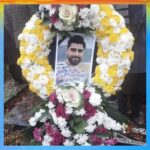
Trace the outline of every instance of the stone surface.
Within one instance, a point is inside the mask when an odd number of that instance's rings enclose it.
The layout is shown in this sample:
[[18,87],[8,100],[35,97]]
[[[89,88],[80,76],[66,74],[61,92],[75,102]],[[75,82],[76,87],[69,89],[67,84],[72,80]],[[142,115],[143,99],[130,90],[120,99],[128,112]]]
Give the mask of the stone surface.
[[6,113],[5,114],[5,124],[14,125],[25,126],[29,126],[28,120],[34,115],[36,109],[40,108],[40,105],[43,104],[43,99],[42,101],[39,97],[32,93],[28,90],[27,92],[26,90],[26,94],[25,92],[22,98],[21,96],[21,100],[15,104],[15,108],[14,106],[11,111]]
[[14,97],[23,90],[27,87],[27,84],[20,84],[22,85],[17,84],[11,77],[11,79],[5,82],[4,89],[4,103],[8,102],[8,101]]

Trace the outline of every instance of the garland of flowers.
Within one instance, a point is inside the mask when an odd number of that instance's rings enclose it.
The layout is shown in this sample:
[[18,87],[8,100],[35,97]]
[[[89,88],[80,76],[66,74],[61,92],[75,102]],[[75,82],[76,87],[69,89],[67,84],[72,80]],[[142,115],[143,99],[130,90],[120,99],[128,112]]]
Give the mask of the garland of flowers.
[[[42,14],[42,9],[45,8],[49,10],[50,20],[51,21],[49,25],[43,25],[42,22],[43,21],[38,15],[33,15],[26,25],[23,31],[19,36],[20,44],[20,50],[21,56],[18,61],[18,63],[22,69],[23,75],[29,83],[30,90],[34,92],[44,99],[48,97],[53,90],[53,83],[54,79],[53,72],[52,68],[48,61],[48,56],[50,52],[49,46],[55,36],[56,32],[52,31],[52,25],[58,30],[67,30],[71,31],[77,28],[91,28],[95,31],[98,47],[96,60],[98,65],[97,65],[95,70],[95,74],[93,78],[93,84],[98,86],[103,89],[106,95],[115,94],[117,90],[120,90],[120,87],[124,80],[124,78],[128,72],[130,68],[131,62],[133,61],[134,55],[133,51],[131,49],[133,45],[134,39],[130,31],[126,28],[125,23],[123,18],[120,14],[115,11],[112,5],[93,5],[89,8],[85,5],[81,5],[77,7],[76,5],[54,5],[56,6],[49,5],[45,6],[42,5],[40,9]],[[77,9],[80,10],[78,14],[79,21],[76,23],[75,17],[77,14]],[[64,16],[65,10],[69,10],[71,16]],[[55,14],[58,14],[58,6],[59,6],[59,16]],[[76,26],[73,24],[77,24]]]
[[[26,25],[23,31],[18,38],[20,41],[20,53],[21,55],[17,62],[21,66],[23,75],[29,83],[29,89],[38,95],[43,99],[49,100],[45,107],[40,109],[40,111],[35,113],[34,117],[29,120],[30,126],[35,126],[40,121],[44,122],[43,127],[35,127],[33,132],[35,140],[45,145],[112,145],[116,144],[116,139],[113,138],[113,131],[124,131],[126,127],[124,124],[117,123],[116,121],[109,117],[101,105],[102,99],[101,93],[96,91],[95,86],[100,87],[106,96],[116,93],[120,88],[125,76],[128,72],[132,61],[134,57],[134,53],[131,49],[133,45],[134,39],[130,31],[126,27],[123,17],[115,11],[112,5],[40,5],[40,13],[33,15]],[[89,87],[85,87],[84,83],[77,83],[76,85],[72,85],[68,87],[58,87],[53,85],[54,81],[54,72],[51,65],[48,60],[48,56],[51,51],[49,48],[57,32],[66,31],[82,31],[95,34],[98,47],[96,61],[98,65],[96,66],[95,73],[92,79],[93,86]],[[47,20],[49,24],[46,24]]]

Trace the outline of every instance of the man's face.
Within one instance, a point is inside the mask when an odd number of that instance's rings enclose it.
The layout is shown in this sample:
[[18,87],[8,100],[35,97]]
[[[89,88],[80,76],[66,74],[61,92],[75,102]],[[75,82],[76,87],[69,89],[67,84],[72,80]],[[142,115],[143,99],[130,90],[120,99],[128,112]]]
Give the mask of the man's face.
[[81,61],[83,57],[84,51],[83,45],[82,44],[72,43],[71,44],[69,48],[68,47],[67,54],[68,60],[70,64],[71,65],[76,66],[74,65],[78,65]]

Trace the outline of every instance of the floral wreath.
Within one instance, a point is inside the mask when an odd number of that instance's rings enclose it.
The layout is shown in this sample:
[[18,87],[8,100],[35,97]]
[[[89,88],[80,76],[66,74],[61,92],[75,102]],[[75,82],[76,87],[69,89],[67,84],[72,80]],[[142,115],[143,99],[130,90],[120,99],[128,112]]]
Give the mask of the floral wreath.
[[[31,126],[35,126],[41,119],[47,110],[46,114],[50,114],[52,121],[51,123],[47,122],[46,119],[51,119],[47,116],[45,120],[44,129],[38,128],[34,128],[34,136],[35,140],[40,142],[44,145],[100,145],[102,144],[109,145],[115,144],[115,140],[110,138],[109,131],[113,130],[117,131],[125,129],[125,124],[122,125],[109,117],[101,105],[102,101],[102,95],[93,87],[86,87],[81,82],[74,86],[61,88],[59,87],[54,87],[54,72],[51,65],[48,60],[48,56],[51,50],[49,48],[57,32],[81,30],[86,33],[86,32],[95,33],[98,47],[96,60],[97,64],[92,81],[93,86],[101,88],[105,96],[109,96],[116,93],[116,91],[121,89],[121,84],[123,83],[124,79],[130,68],[131,63],[134,58],[134,54],[132,50],[134,39],[131,33],[127,28],[123,17],[119,13],[115,11],[112,5],[40,5],[38,14],[33,15],[26,25],[23,31],[18,38],[20,41],[20,53],[21,55],[17,62],[21,66],[23,75],[28,82],[30,90],[39,95],[42,99],[49,100],[44,109],[40,109],[29,121]],[[99,135],[105,135],[103,138]]]

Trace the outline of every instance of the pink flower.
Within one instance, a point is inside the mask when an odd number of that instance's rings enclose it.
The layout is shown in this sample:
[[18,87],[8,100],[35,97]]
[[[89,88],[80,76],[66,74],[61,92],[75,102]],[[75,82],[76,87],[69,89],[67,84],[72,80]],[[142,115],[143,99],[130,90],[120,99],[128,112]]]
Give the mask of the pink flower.
[[97,133],[107,133],[107,129],[103,127],[97,127],[94,131],[95,135]]
[[68,113],[67,115],[66,112],[65,108],[63,104],[60,103],[57,105],[56,112],[57,117],[64,117],[62,118],[68,119],[69,117]]
[[52,140],[50,144],[53,145],[62,145],[65,140],[65,139],[61,133],[57,131],[52,134],[53,142]]
[[117,144],[117,139],[106,139],[104,142],[105,145],[113,145]]
[[93,145],[101,145],[103,143],[103,139],[95,135],[91,135],[90,137],[90,141],[92,144]]
[[34,133],[34,139],[39,142],[43,141],[42,140],[42,134],[41,133],[42,129],[40,128],[34,128],[33,135]]
[[56,93],[51,93],[49,97],[49,101],[50,101],[55,105],[56,105],[58,101],[57,102],[57,98]]
[[52,15],[50,18],[51,23],[54,24],[59,21],[58,20],[58,19],[56,15]]
[[54,132],[58,129],[54,128],[53,124],[52,126],[49,122],[46,122],[45,125],[45,129],[47,134],[51,136],[52,133],[53,135],[53,131]]
[[91,94],[92,93],[87,90],[86,89],[83,93],[83,96],[84,100],[88,100],[90,98]]
[[89,103],[85,103],[84,106],[84,108],[86,112],[84,116],[83,117],[84,119],[88,119],[93,116],[95,115],[96,111],[96,109]]

